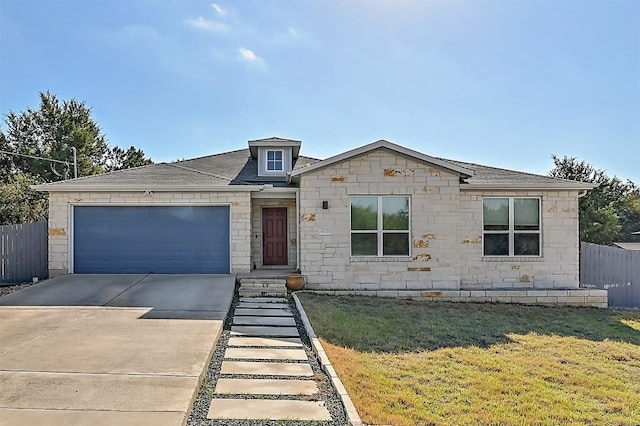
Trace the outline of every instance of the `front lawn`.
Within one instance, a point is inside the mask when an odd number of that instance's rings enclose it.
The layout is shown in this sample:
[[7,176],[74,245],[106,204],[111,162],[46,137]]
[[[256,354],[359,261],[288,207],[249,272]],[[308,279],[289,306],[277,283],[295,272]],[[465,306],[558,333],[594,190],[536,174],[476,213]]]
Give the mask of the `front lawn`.
[[544,307],[499,304],[447,303],[431,303],[364,297],[339,297],[300,293],[299,297],[316,332],[364,421],[374,424],[411,425],[437,424],[554,425],[563,424],[640,425],[640,311],[601,310],[584,308]]

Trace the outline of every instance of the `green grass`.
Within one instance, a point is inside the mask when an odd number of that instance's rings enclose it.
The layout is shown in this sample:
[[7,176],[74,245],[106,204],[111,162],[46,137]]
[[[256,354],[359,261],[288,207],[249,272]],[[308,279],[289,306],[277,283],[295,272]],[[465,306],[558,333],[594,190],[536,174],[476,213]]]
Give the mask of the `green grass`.
[[375,424],[412,425],[438,424],[553,425],[561,424],[640,425],[640,311],[601,310],[584,308],[544,307],[499,304],[431,303],[361,297],[336,297],[301,293],[300,298],[313,326],[364,421]]

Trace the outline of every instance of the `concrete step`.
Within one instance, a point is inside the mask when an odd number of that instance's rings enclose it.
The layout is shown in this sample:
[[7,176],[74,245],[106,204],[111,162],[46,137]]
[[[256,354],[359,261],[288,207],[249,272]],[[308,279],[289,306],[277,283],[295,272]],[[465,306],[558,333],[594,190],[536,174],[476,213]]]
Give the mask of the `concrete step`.
[[291,420],[314,421],[327,421],[331,420],[331,416],[323,402],[311,401],[279,400],[233,399],[212,399],[207,418],[212,419],[263,420]]
[[248,346],[265,347],[303,347],[302,341],[296,337],[276,337],[272,338],[256,337],[230,337],[228,341],[228,347],[244,347]]
[[269,311],[273,310],[276,312],[279,310],[283,310],[291,312],[291,309],[289,305],[284,303],[261,303],[243,302],[239,302],[237,306],[236,305],[236,310],[241,309],[258,309],[262,311]]
[[313,377],[313,372],[310,365],[305,363],[264,362],[248,361],[223,361],[221,367],[221,374],[237,375],[242,374],[264,376],[284,376],[307,377]]
[[271,297],[286,296],[287,292],[286,288],[279,289],[269,288],[259,288],[257,287],[247,288],[239,287],[239,295],[242,297]]
[[234,312],[234,316],[252,316],[275,317],[294,317],[290,308],[276,309],[259,309],[245,308],[237,307]]
[[240,280],[241,288],[286,288],[286,280]]
[[215,390],[215,394],[240,394],[263,395],[312,395],[318,392],[317,382],[310,380],[272,379],[244,379],[220,378],[217,382]]
[[258,316],[234,316],[233,321],[233,325],[253,325],[276,326],[296,326],[295,318],[291,317],[280,317]]
[[286,304],[288,302],[286,298],[280,297],[241,297],[239,302],[254,303],[284,303]]
[[291,360],[304,361],[308,360],[306,352],[302,349],[282,349],[260,348],[227,348],[224,357],[226,359],[247,359],[270,360]]
[[240,279],[240,283],[243,284],[251,285],[260,284],[280,284],[285,285],[286,283],[286,279],[261,278],[251,279],[246,279],[242,278],[244,279]]
[[283,327],[265,326],[231,326],[231,335],[235,336],[240,335],[255,337],[299,337],[299,333],[296,327],[291,327],[287,326]]

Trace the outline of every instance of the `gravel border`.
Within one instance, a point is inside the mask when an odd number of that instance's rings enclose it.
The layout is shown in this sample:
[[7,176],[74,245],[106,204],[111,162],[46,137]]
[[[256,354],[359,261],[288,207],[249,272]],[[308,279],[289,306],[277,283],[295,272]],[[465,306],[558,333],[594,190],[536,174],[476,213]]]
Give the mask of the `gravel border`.
[[0,297],[5,296],[38,283],[42,282],[43,280],[42,281],[32,282],[27,282],[7,285],[3,284],[0,284]]
[[[344,426],[348,422],[345,410],[339,395],[333,386],[329,376],[324,372],[315,355],[309,338],[300,315],[291,297],[288,297],[288,303],[293,313],[303,346],[308,358],[308,362],[314,374],[313,378],[318,384],[319,392],[313,395],[214,395],[217,380],[221,377],[232,377],[228,375],[220,375],[221,366],[231,333],[230,332],[235,310],[239,302],[239,295],[236,287],[233,301],[220,338],[215,349],[210,363],[187,422],[187,426],[310,426]],[[306,421],[284,420],[280,421],[266,420],[216,420],[206,419],[211,401],[214,398],[233,398],[273,400],[323,401],[332,418],[332,421]],[[289,376],[232,375],[237,378],[269,378],[273,379],[290,378]],[[292,363],[299,363],[302,361],[281,361]],[[241,361],[253,361],[248,358]],[[281,348],[291,349],[289,346]]]

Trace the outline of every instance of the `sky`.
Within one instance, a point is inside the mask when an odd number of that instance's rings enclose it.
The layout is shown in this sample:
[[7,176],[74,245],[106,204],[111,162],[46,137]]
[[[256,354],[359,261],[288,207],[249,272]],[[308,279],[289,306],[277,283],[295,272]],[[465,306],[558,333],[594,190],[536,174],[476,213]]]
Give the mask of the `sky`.
[[504,0],[432,1],[334,0],[294,1],[244,0],[240,1],[0,0],[0,115],[39,106],[39,92],[50,91],[62,99],[76,98],[88,105],[111,145],[139,147],[156,162],[188,158],[245,148],[248,140],[274,136],[303,140],[302,155],[324,158],[383,138],[429,155],[546,175],[553,166],[551,155],[576,157],[621,178],[640,183],[640,0]]

